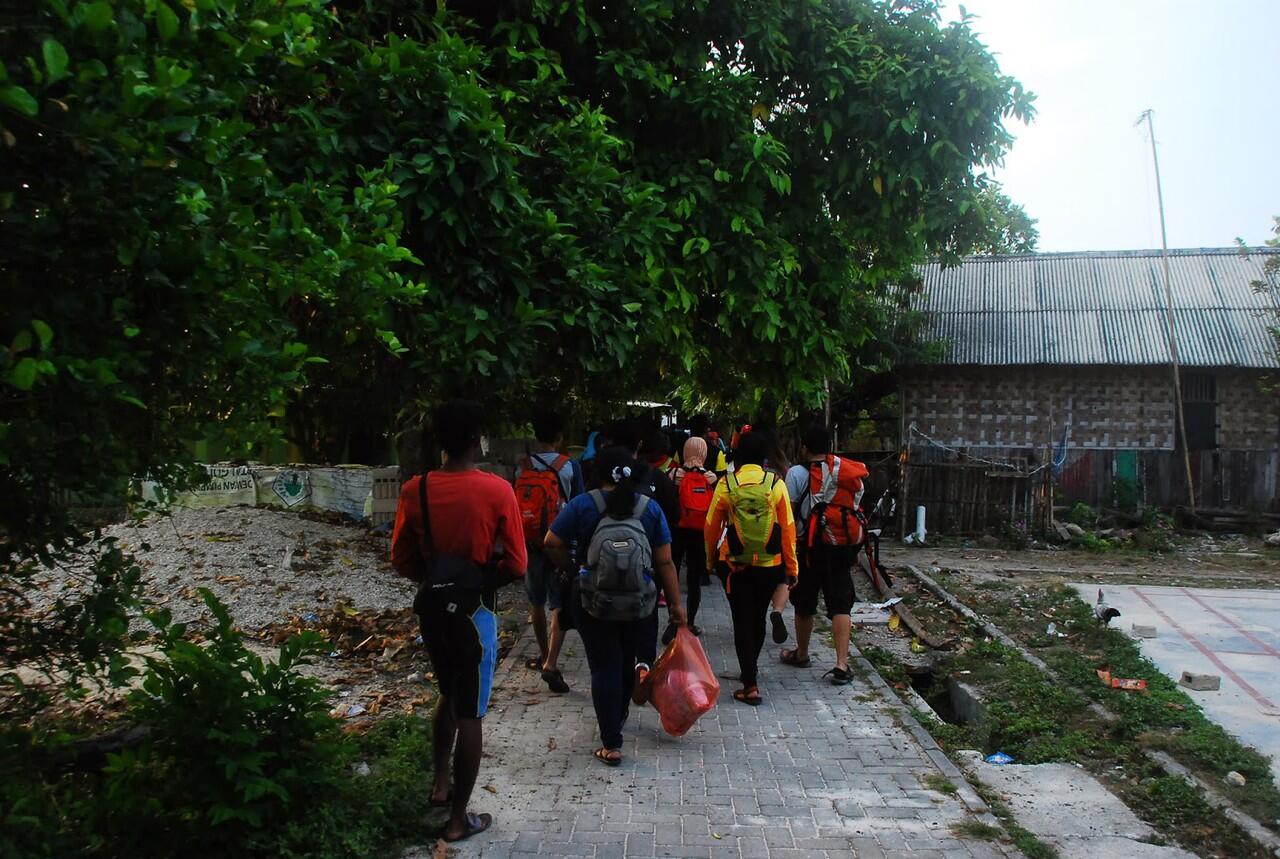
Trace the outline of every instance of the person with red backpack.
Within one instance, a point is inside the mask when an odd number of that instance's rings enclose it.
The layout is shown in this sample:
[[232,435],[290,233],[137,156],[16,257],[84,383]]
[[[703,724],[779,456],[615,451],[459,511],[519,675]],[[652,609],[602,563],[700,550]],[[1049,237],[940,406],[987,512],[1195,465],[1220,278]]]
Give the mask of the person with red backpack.
[[686,563],[687,596],[686,609],[690,631],[699,636],[702,632],[695,622],[700,603],[702,581],[707,569],[704,530],[714,492],[717,475],[705,467],[708,450],[706,440],[694,435],[685,442],[682,454],[683,464],[672,468],[668,473],[677,490],[680,504],[680,514],[673,530],[672,557],[678,572],[683,559]]
[[858,550],[863,541],[863,529],[858,507],[868,471],[863,463],[838,456],[831,452],[830,435],[824,426],[814,425],[803,431],[801,445],[801,461],[788,471],[786,481],[794,501],[798,532],[803,534],[801,552],[803,571],[799,584],[791,593],[791,601],[796,613],[796,648],[781,652],[781,662],[800,669],[811,664],[808,648],[814,625],[820,590],[825,602],[836,650],[836,665],[827,672],[835,685],[847,685],[853,679],[847,664],[852,630],[850,613],[855,597],[852,574]]
[[582,477],[575,462],[558,451],[563,442],[563,417],[555,411],[544,410],[534,416],[533,425],[535,440],[533,450],[520,460],[515,477],[514,487],[529,558],[525,584],[530,606],[530,617],[540,654],[526,663],[527,668],[541,671],[542,677],[552,692],[563,694],[571,691],[557,665],[565,635],[560,622],[561,598],[560,571],[543,549],[543,541],[553,521],[569,500],[584,491]]
[[474,463],[480,451],[484,411],[477,402],[453,400],[434,409],[433,425],[447,457],[444,467],[410,478],[401,489],[392,538],[391,562],[398,573],[420,584],[413,606],[438,684],[439,696],[433,723],[434,782],[428,803],[451,813],[440,836],[447,842],[459,841],[484,831],[494,822],[491,814],[472,814],[467,808],[478,774],[482,753],[482,720],[487,711],[497,660],[496,588],[524,575],[527,558],[519,511],[510,483],[478,469]]

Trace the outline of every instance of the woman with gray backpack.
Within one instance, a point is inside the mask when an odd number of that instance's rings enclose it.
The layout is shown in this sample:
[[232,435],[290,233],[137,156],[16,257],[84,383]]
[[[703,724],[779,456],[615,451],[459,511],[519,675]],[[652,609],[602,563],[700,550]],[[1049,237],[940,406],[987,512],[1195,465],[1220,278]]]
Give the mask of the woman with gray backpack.
[[671,625],[680,626],[686,622],[676,570],[671,560],[671,529],[658,503],[636,492],[631,475],[638,468],[629,450],[613,446],[597,454],[601,488],[574,498],[558,513],[543,544],[548,554],[563,566],[569,564],[569,547],[575,545],[580,556],[571,559],[578,570],[572,598],[564,609],[574,611],[576,626],[582,639],[591,675],[592,699],[600,729],[602,745],[593,755],[607,765],[618,766],[622,760],[623,730],[635,684],[643,680],[636,658],[645,629],[643,622],[655,613],[659,583],[667,599]]

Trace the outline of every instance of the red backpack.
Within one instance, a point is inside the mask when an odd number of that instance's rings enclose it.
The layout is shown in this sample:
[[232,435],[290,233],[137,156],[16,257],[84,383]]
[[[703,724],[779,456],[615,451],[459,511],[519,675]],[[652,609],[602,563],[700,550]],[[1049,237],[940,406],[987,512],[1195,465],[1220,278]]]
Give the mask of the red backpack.
[[858,502],[863,489],[863,479],[870,474],[864,463],[828,453],[822,460],[809,463],[810,481],[810,494],[813,500],[808,526],[808,535],[810,546],[819,532],[824,543],[842,546],[859,546],[863,539],[863,529],[858,514]]
[[513,483],[521,518],[526,542],[531,547],[540,548],[547,532],[555,517],[567,500],[559,472],[570,459],[564,455],[558,455],[554,461],[548,464],[538,457],[526,456],[520,463],[520,473]]
[[713,496],[713,487],[707,471],[700,467],[678,469],[682,474],[679,485],[680,516],[677,527],[684,529],[702,530],[705,525]]

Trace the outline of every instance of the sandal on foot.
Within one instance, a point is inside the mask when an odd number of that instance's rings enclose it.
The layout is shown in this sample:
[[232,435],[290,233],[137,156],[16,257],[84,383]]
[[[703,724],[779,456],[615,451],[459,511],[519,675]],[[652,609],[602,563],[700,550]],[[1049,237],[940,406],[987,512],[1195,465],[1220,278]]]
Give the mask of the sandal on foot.
[[488,829],[493,824],[493,815],[486,813],[478,814],[466,813],[466,828],[462,834],[452,838],[447,835],[448,824],[441,832],[441,837],[445,842],[453,843],[467,839]]
[[824,677],[831,674],[831,684],[838,686],[842,686],[849,685],[852,681],[853,677],[850,671],[844,668],[834,667],[823,674]]
[[631,700],[636,706],[642,706],[648,702],[651,690],[647,682],[650,674],[650,668],[647,664],[641,663],[635,666],[635,674],[633,682],[633,688]]
[[544,662],[542,659],[534,658],[530,658],[525,661],[525,667],[530,670],[542,670]]
[[734,700],[753,706],[758,706],[763,703],[757,686],[750,686],[743,689],[737,690],[733,693]]
[[453,791],[451,787],[443,800],[439,800],[429,797],[429,807],[434,808],[447,808],[451,807],[453,800]]
[[562,694],[568,693],[570,689],[561,672],[557,669],[553,670],[543,670],[541,676],[553,693]]
[[622,763],[622,755],[620,750],[601,747],[596,750],[593,754],[596,759],[609,766],[616,767]]
[[802,660],[798,658],[798,651],[794,649],[789,650],[783,650],[780,655],[780,660],[783,664],[798,668],[806,668],[811,666],[811,659],[807,656]]
[[782,613],[776,610],[771,612],[769,617],[772,627],[772,639],[774,643],[781,644],[787,641],[788,637],[788,633]]

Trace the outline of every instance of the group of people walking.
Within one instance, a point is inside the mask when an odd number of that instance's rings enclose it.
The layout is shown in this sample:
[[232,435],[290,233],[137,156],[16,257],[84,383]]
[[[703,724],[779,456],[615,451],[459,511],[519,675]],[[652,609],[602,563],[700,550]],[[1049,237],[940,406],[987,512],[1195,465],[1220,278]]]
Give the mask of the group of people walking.
[[[556,694],[571,691],[557,664],[567,631],[578,630],[587,659],[600,740],[593,757],[610,767],[622,764],[623,728],[631,708],[648,702],[648,676],[660,646],[686,624],[695,635],[702,590],[715,576],[727,594],[740,677],[732,698],[749,706],[762,704],[758,664],[767,636],[782,645],[790,638],[782,612],[788,599],[795,609],[796,646],[780,653],[782,665],[810,667],[809,643],[821,593],[832,624],[837,660],[827,674],[836,685],[847,685],[853,567],[865,524],[858,509],[865,467],[832,454],[829,434],[820,424],[802,431],[799,462],[789,468],[773,433],[744,426],[727,446],[703,424],[674,452],[664,431],[623,420],[592,436],[581,459],[563,454],[564,420],[560,414],[543,412],[534,419],[535,442],[520,464],[513,483],[477,468],[484,425],[484,410],[473,402],[453,401],[437,407],[433,423],[444,454],[444,465],[403,484],[394,528],[391,559],[398,572],[420,583],[414,605],[441,694],[433,724],[435,779],[429,803],[450,811],[442,838],[458,841],[489,828],[493,816],[467,811],[482,755],[481,721],[487,709],[497,658],[496,589],[523,577],[539,654],[527,663]],[[687,600],[679,584],[683,565]],[[658,629],[665,609],[665,634]]]

